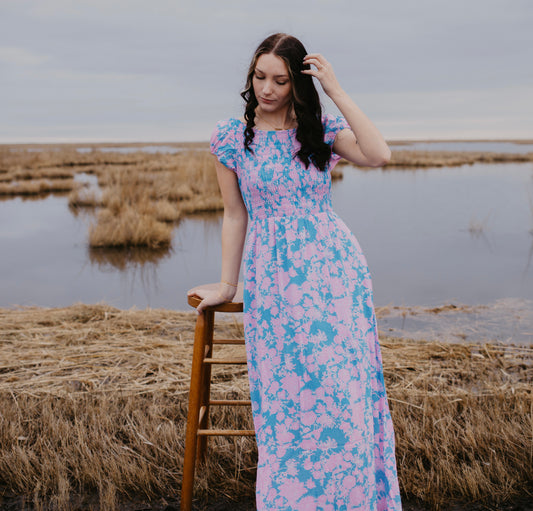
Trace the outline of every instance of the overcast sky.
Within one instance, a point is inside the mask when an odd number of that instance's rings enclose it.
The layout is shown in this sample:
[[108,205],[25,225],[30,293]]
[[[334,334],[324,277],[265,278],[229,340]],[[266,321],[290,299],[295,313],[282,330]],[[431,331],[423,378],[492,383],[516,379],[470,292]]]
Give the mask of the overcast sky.
[[[284,31],[299,37],[309,52],[321,52],[332,63],[342,85],[388,139],[419,138],[533,138],[533,0],[271,0],[267,1],[233,0],[0,0],[0,142],[119,141],[184,141],[207,140],[217,119],[241,115],[242,105],[239,94],[251,56],[258,43],[273,32]],[[336,108],[324,98],[326,110],[336,114]]]

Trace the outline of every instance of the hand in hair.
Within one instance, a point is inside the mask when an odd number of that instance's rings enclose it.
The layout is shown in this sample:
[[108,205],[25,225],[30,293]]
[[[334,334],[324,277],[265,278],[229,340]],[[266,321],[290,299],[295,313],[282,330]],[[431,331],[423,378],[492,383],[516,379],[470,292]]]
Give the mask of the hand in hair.
[[305,69],[301,71],[303,74],[307,74],[313,76],[318,79],[325,93],[330,97],[343,91],[336,77],[331,65],[321,54],[313,53],[305,56],[303,61],[304,65],[311,65],[315,68]]

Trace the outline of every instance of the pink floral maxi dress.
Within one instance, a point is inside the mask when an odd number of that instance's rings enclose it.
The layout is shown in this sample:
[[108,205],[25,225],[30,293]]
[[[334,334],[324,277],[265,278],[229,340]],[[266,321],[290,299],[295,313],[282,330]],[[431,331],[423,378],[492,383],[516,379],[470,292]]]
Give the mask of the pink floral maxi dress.
[[[223,165],[236,172],[242,196],[249,215],[248,231],[244,254],[244,323],[251,397],[259,456],[256,489],[258,510],[366,510],[400,510],[401,504],[396,470],[394,433],[387,400],[374,310],[371,280],[366,261],[357,240],[330,206],[331,170],[340,157],[334,153],[324,173],[311,164],[307,170],[296,155],[299,148],[295,130],[273,131],[254,130],[253,154],[244,149],[244,123],[236,118],[218,122],[211,139],[211,150]],[[323,117],[326,144],[332,145],[337,133],[348,126],[343,117]]]

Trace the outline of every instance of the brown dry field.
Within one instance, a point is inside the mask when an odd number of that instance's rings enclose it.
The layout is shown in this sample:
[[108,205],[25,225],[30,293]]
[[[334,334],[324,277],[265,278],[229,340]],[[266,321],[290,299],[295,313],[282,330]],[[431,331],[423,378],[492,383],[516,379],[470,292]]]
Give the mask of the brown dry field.
[[[164,310],[119,310],[106,305],[75,305],[65,308],[0,309],[0,509],[8,509],[152,509],[177,509],[181,482],[188,386],[195,313]],[[527,509],[526,502],[533,497],[533,347],[486,344],[445,344],[435,340],[423,342],[380,337],[386,385],[395,429],[399,478],[406,509]],[[196,482],[196,509],[252,509],[256,454],[254,438],[212,438],[208,466],[200,468]],[[219,367],[214,373],[215,395],[223,399],[247,395],[246,368]],[[221,408],[213,415],[213,427],[251,428],[249,411]],[[227,321],[217,320],[217,336],[242,337],[242,326],[233,315]],[[224,347],[235,355],[236,347]]]

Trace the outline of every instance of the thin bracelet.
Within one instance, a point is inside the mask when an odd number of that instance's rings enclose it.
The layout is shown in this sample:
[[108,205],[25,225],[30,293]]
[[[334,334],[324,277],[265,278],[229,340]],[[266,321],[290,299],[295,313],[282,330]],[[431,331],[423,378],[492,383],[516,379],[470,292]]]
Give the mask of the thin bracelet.
[[232,287],[237,288],[238,286],[239,285],[232,284],[224,280],[221,280],[221,283],[228,285]]

